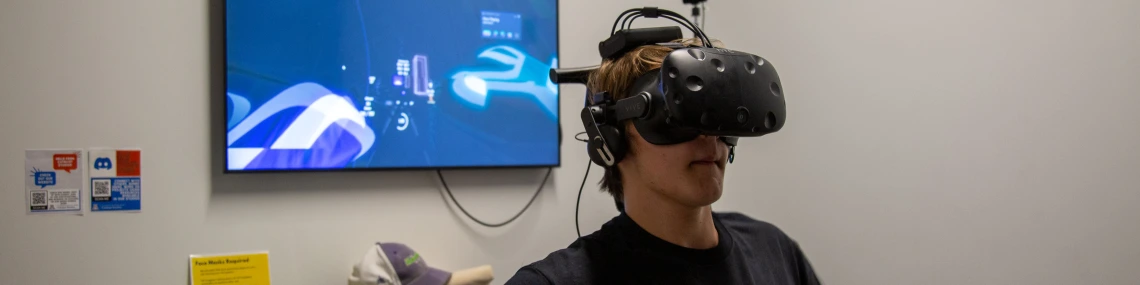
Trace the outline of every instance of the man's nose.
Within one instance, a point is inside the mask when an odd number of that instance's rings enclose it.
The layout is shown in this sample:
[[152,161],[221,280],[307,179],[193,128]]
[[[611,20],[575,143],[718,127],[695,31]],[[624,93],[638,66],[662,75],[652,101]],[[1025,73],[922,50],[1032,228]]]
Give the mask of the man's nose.
[[708,146],[725,147],[729,144],[721,140],[720,136],[706,135],[699,135],[696,139],[701,146]]
[[719,140],[719,136],[705,135],[699,135],[697,139],[698,140],[702,143],[707,143],[714,144]]

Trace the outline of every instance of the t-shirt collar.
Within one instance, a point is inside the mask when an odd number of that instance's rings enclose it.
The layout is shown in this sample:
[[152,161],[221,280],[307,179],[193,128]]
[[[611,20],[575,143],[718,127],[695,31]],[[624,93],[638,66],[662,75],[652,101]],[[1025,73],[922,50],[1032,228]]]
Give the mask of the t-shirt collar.
[[616,232],[620,233],[627,244],[627,248],[646,254],[655,255],[672,259],[681,259],[685,262],[701,264],[713,264],[723,261],[728,255],[734,246],[732,237],[714,213],[713,218],[714,225],[718,233],[718,243],[715,247],[707,249],[695,249],[683,247],[658,238],[645,230],[623,212],[613,219],[613,224],[616,228]]

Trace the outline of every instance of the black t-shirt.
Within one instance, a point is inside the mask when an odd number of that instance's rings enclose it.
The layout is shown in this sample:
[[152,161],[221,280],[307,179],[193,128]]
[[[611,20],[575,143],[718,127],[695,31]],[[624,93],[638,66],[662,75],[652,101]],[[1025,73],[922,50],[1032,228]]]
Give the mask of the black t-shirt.
[[521,268],[506,284],[733,284],[812,285],[821,284],[797,243],[772,224],[755,220],[739,213],[713,213],[714,222],[719,238],[718,246],[703,250],[681,247],[651,235],[623,213],[605,224],[599,231],[578,239],[567,248],[553,252],[544,259]]

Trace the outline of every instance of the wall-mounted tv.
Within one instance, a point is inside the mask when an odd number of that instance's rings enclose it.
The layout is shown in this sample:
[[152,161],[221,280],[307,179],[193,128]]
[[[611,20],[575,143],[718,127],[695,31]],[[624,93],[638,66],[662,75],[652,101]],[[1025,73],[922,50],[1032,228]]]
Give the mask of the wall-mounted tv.
[[226,171],[288,171],[311,170],[510,167],[543,167],[560,165],[559,90],[549,79],[548,70],[558,65],[558,29],[557,0],[417,0],[413,1],[339,0],[293,0],[279,1],[227,0],[225,7],[226,111]]

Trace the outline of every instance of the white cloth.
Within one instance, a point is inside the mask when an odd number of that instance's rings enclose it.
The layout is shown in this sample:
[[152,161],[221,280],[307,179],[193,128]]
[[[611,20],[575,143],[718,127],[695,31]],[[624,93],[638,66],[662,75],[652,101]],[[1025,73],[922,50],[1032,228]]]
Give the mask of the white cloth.
[[359,263],[354,265],[352,274],[348,277],[348,285],[401,285],[400,281],[393,267],[389,263],[389,259],[384,253],[379,244],[374,244],[365,254]]

